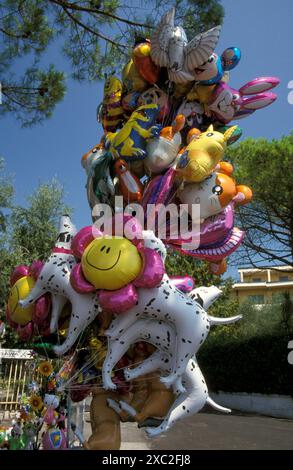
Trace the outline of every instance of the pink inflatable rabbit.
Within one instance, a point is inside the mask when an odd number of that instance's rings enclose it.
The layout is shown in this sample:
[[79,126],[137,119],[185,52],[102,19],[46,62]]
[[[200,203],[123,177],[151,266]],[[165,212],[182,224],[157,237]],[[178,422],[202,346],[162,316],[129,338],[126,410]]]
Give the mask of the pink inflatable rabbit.
[[211,114],[220,121],[227,124],[233,119],[239,119],[251,114],[256,110],[263,108],[273,103],[276,99],[277,95],[267,91],[277,86],[281,81],[275,77],[259,77],[247,83],[238,90],[232,88],[225,83],[221,82],[216,86],[212,94],[208,107]]

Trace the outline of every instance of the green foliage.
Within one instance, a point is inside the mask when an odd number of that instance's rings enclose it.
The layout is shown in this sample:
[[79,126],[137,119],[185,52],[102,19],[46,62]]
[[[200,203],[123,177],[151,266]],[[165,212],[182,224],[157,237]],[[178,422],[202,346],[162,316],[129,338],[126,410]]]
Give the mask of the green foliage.
[[1,240],[2,233],[6,228],[7,216],[5,210],[10,208],[12,200],[13,192],[13,187],[11,181],[11,179],[4,174],[4,170],[5,166],[4,161],[1,157],[0,160],[0,215],[0,238]]
[[[52,64],[46,69],[39,66],[41,59],[45,58],[49,46],[54,42],[69,61],[72,78],[79,80],[98,80],[103,78],[105,73],[111,73],[114,69],[118,74],[124,64],[129,60],[135,36],[149,37],[153,27],[170,7],[175,5],[173,1],[149,0],[142,6],[135,0],[131,0],[126,4],[119,0],[89,0],[73,2],[65,0],[2,0],[0,4],[0,71],[2,86],[3,100],[0,110],[0,114],[13,113],[23,125],[32,125],[50,117],[55,107],[64,97],[66,86],[64,72],[56,70]],[[177,0],[175,3],[177,20],[183,24],[190,39],[198,32],[222,23],[224,12],[219,0]]]
[[213,391],[239,392],[273,394],[285,394],[293,396],[292,387],[292,366],[288,362],[288,342],[292,340],[292,336],[269,335],[252,337],[241,341],[232,341],[207,343],[200,351],[199,356],[199,364],[205,376],[209,389]]
[[18,206],[13,208],[11,218],[11,225],[12,231],[10,240],[10,244],[13,249],[19,250],[23,259],[29,262],[38,258],[45,259],[50,252],[56,237],[59,219],[62,213],[68,213],[69,209],[62,204],[63,196],[63,188],[55,179],[51,183],[39,185],[33,195],[28,198],[29,206],[26,208]]
[[285,292],[283,295],[283,299],[281,305],[281,315],[282,319],[281,321],[281,325],[284,331],[287,332],[293,331],[293,303],[289,292]]
[[[9,291],[9,281],[11,273],[16,266],[20,264],[25,264],[29,265],[33,260],[38,259],[44,260],[49,254],[55,241],[57,234],[58,222],[61,215],[65,213],[70,213],[69,209],[63,204],[63,187],[55,180],[49,183],[39,185],[35,191],[28,199],[28,207],[23,207],[14,205],[12,200],[13,190],[12,182],[3,176],[0,180],[0,195],[1,205],[9,209],[9,212],[5,214],[5,224],[6,230],[0,234],[0,318],[4,319],[5,315],[5,309]],[[13,330],[7,325],[5,340],[5,347],[24,346],[18,340]]]
[[237,166],[235,175],[239,184],[247,184],[253,189],[254,197],[253,201],[239,210],[240,225],[246,232],[244,243],[245,252],[238,250],[238,259],[246,257],[250,265],[257,266],[273,262],[277,264],[287,264],[293,266],[293,189],[289,175],[293,174],[293,132],[279,140],[255,139],[248,139],[236,146],[228,147],[227,156]]
[[199,353],[199,361],[210,388],[214,391],[267,393],[292,394],[292,386],[290,382],[292,373],[287,359],[288,353],[287,345],[293,334],[293,321],[292,310],[290,319],[285,326],[283,322],[285,304],[273,305],[267,305],[259,310],[248,302],[242,304],[239,309],[239,313],[243,315],[243,319],[235,324],[222,327],[214,327]]
[[56,70],[52,63],[47,70],[43,70],[36,67],[31,67],[26,70],[21,78],[15,79],[13,74],[11,74],[3,80],[2,86],[3,102],[0,108],[0,116],[4,115],[8,112],[14,113],[19,121],[21,122],[23,127],[30,126],[43,120],[50,117],[57,103],[61,101],[64,97],[66,89],[64,81],[65,77],[64,73]]

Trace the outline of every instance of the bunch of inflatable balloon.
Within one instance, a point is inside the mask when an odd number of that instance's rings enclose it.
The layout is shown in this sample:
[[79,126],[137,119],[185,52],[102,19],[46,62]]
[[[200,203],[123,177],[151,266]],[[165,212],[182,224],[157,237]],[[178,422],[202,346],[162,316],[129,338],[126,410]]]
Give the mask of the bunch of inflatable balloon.
[[[138,202],[146,210],[148,204],[186,204],[191,217],[193,204],[200,204],[200,245],[193,250],[189,249],[187,254],[211,262],[212,271],[218,275],[225,271],[225,260],[239,245],[243,237],[242,231],[233,228],[233,208],[251,201],[252,191],[248,187],[237,183],[233,177],[233,166],[223,161],[226,147],[238,140],[242,133],[237,124],[230,125],[231,121],[239,120],[274,102],[277,96],[269,90],[279,84],[279,79],[275,77],[255,78],[237,90],[228,85],[230,72],[240,63],[241,53],[238,47],[229,47],[220,55],[214,52],[221,32],[219,26],[198,35],[188,42],[183,28],[174,24],[175,9],[173,8],[162,17],[150,40],[139,39],[133,50],[131,59],[124,67],[121,80],[111,75],[105,81],[103,102],[98,109],[98,120],[103,125],[104,135],[100,143],[83,156],[82,163],[88,175],[87,186],[88,201],[92,210],[98,203],[105,203],[115,209],[115,195],[122,195],[125,205]],[[182,240],[168,240],[168,233],[164,241],[174,249],[181,251]]]
[[[112,75],[106,79],[103,102],[97,114],[104,130],[102,141],[83,156],[82,162],[87,174],[87,194],[94,221],[100,217],[98,209],[109,209],[107,223],[85,227],[78,231],[68,216],[62,216],[57,241],[45,263],[37,261],[30,266],[16,267],[11,278],[11,290],[7,310],[7,319],[23,339],[42,342],[37,344],[65,358],[64,368],[69,372],[58,389],[70,392],[72,399],[79,401],[92,391],[91,418],[93,433],[87,442],[76,428],[75,431],[86,449],[118,449],[120,445],[120,421],[132,420],[145,427],[149,437],[166,431],[178,421],[199,411],[206,403],[223,412],[230,412],[211,399],[196,359],[196,354],[206,338],[212,325],[225,325],[239,320],[240,316],[229,318],[215,318],[208,314],[208,308],[222,293],[217,287],[195,287],[191,276],[168,276],[165,271],[167,248],[210,263],[212,273],[221,274],[226,270],[226,258],[238,248],[244,236],[244,232],[234,226],[234,212],[236,205],[248,203],[253,195],[249,187],[235,183],[232,164],[223,160],[226,148],[242,135],[238,125],[227,125],[233,120],[243,118],[274,101],[277,96],[268,91],[280,82],[276,77],[256,78],[236,91],[228,85],[229,72],[239,64],[241,54],[237,47],[227,48],[220,57],[214,52],[220,33],[219,26],[199,35],[188,43],[183,28],[174,25],[174,8],[161,19],[151,39],[140,40],[135,46],[130,60],[124,68],[121,81]],[[181,233],[174,237],[170,220],[166,219],[165,236],[159,234],[159,214],[148,208],[169,205],[185,205],[189,229],[193,230],[193,204],[200,204],[200,210],[195,231],[187,249],[186,238]],[[123,199],[123,210],[117,211],[116,195]],[[117,235],[118,226],[123,232]]]

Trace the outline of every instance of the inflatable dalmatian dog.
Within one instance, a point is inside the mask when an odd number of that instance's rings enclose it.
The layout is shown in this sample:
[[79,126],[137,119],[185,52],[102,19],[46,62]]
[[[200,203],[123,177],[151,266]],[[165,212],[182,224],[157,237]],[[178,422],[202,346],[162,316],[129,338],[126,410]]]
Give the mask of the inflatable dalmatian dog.
[[[158,329],[157,321],[142,318],[134,323],[119,339],[117,342],[113,341],[111,345],[104,363],[103,374],[107,374],[128,348],[130,344],[142,340],[150,343],[158,349],[152,355],[135,368],[131,369],[126,369],[124,373],[127,380],[132,380],[144,375],[159,370],[170,375],[172,371],[172,365],[174,361],[174,351],[176,343],[176,333],[174,327],[162,321]],[[195,355],[188,362],[187,366],[182,376],[173,386],[173,390],[178,396],[160,426],[146,428],[148,435],[152,437],[160,434],[166,431],[179,420],[197,413],[206,403],[218,410],[227,413],[231,411],[217,404],[209,397],[206,383],[197,363]],[[135,418],[137,411],[128,404],[123,401],[117,402],[109,398],[108,405],[119,414],[124,411]],[[236,316],[225,319],[221,318],[221,324],[228,324],[239,320],[242,316]],[[204,288],[207,295],[209,290],[213,291],[217,288]]]
[[[184,375],[182,383],[185,388],[185,392],[180,392],[176,389],[178,396],[172,405],[167,415],[159,426],[153,427],[147,426],[145,430],[149,437],[154,437],[159,435],[164,432],[168,431],[176,422],[197,413],[207,404],[218,411],[225,413],[231,413],[230,409],[221,406],[214,402],[208,393],[207,385],[199,367],[195,355],[188,362]],[[125,372],[125,377],[129,380],[133,380],[145,374],[160,370],[165,373],[169,373],[171,369],[170,362],[170,356],[166,353],[160,351],[156,351],[139,366],[134,369],[130,369]],[[127,403],[121,400],[118,404],[114,399],[107,399],[108,405],[119,414],[124,411],[134,418],[138,412]],[[142,408],[141,412],[145,411]]]
[[[239,320],[241,316],[226,318],[220,318],[210,317],[205,310],[222,293],[217,287],[213,286],[209,288],[199,288],[192,291],[191,296],[197,296],[198,301],[185,295],[174,287],[166,275],[160,286],[151,291],[157,290],[157,297],[148,295],[146,302],[146,289],[140,289],[139,301],[136,306],[114,319],[106,333],[108,337],[108,350],[102,372],[104,389],[116,389],[115,385],[110,378],[114,366],[127,350],[129,346],[137,341],[145,341],[149,342],[164,352],[168,352],[173,359],[173,369],[167,377],[162,377],[161,381],[168,386],[174,385],[181,392],[186,391],[180,382],[190,358],[194,356],[206,338],[212,324],[228,324]],[[172,326],[175,327],[176,337],[172,337]]]
[[71,250],[71,243],[76,231],[75,227],[68,216],[62,216],[60,223],[59,234],[53,251],[44,265],[41,271],[35,286],[27,297],[19,302],[23,308],[34,302],[42,295],[47,292],[52,293],[52,310],[50,328],[52,333],[56,331],[58,326],[58,320],[62,310],[67,301],[71,301],[72,311],[66,340],[60,345],[55,345],[53,349],[56,354],[60,356],[64,354],[72,347],[79,335],[95,318],[101,310],[96,296],[96,292],[84,294],[80,294],[73,289],[70,283],[70,274],[73,268],[76,264],[76,260]]

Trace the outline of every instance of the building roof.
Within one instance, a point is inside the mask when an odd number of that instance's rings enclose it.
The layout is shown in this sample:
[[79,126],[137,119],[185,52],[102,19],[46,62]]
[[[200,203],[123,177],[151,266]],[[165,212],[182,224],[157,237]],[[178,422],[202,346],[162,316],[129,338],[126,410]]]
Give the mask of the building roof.
[[247,289],[251,289],[258,288],[256,289],[262,288],[266,288],[271,289],[281,287],[286,287],[292,289],[293,289],[293,279],[292,281],[280,282],[246,282],[236,283],[232,285],[232,288],[236,290],[239,289],[243,289],[243,290]]
[[238,272],[253,273],[263,272],[269,270],[283,271],[287,272],[291,272],[293,271],[293,267],[288,265],[285,265],[281,266],[271,266],[260,268],[238,268]]

